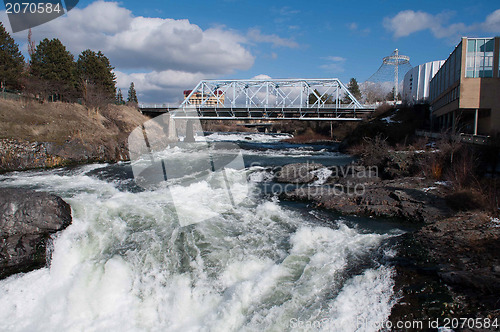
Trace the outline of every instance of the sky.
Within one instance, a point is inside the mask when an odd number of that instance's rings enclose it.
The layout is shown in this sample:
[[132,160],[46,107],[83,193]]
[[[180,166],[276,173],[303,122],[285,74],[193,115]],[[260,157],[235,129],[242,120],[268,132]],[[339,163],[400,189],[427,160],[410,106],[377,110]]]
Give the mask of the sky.
[[[117,86],[126,94],[130,82],[134,81],[140,103],[166,103],[174,105],[183,99],[183,89],[193,89],[201,79],[248,79],[257,77],[286,78],[337,78],[347,84],[352,76],[361,83],[375,73],[382,63],[382,58],[389,55],[397,48],[401,54],[408,55],[413,66],[432,61],[446,59],[462,36],[475,37],[487,37],[500,36],[500,0],[455,0],[406,2],[385,0],[331,1],[234,0],[190,1],[154,0],[95,1],[83,0],[67,14],[52,21],[32,29],[33,40],[37,42],[45,38],[59,38],[76,57],[85,49],[100,50],[109,58],[117,76]],[[11,34],[27,58],[27,31]],[[4,9],[0,14],[0,20],[11,33]]]

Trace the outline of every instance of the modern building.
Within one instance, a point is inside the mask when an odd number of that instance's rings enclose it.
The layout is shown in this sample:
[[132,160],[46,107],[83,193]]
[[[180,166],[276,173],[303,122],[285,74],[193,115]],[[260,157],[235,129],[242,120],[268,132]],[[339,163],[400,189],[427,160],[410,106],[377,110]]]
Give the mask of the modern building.
[[[213,106],[217,106],[221,107],[224,105],[225,97],[224,93],[221,91],[216,91],[215,93],[210,96],[204,95],[200,92],[196,92],[190,97],[189,101],[191,105],[196,105]],[[184,93],[184,99],[188,99],[187,98],[192,92],[192,90],[185,90]]]
[[403,101],[409,104],[419,104],[428,102],[429,96],[430,81],[445,62],[443,59],[439,61],[433,61],[415,67],[409,70],[406,74],[403,81]]
[[500,37],[488,38],[463,38],[430,82],[430,98],[433,118],[440,130],[452,130],[456,132],[477,135],[495,135],[500,134]]

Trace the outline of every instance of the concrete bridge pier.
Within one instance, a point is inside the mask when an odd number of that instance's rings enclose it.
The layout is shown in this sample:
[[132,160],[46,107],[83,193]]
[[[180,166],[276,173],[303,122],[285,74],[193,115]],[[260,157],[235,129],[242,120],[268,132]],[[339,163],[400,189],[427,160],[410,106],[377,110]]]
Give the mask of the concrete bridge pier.
[[177,141],[178,141],[178,137],[176,127],[174,118],[170,117],[169,117],[168,121],[167,132],[167,136],[168,140]]
[[192,120],[187,120],[186,123],[186,135],[184,139],[184,142],[187,143],[191,143],[195,142],[194,131],[194,121]]

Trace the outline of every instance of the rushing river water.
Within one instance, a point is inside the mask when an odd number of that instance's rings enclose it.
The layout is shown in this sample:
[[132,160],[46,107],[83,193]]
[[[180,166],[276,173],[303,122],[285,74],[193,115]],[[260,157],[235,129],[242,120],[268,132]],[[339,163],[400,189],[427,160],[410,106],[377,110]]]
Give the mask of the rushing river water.
[[[334,152],[330,146],[301,146],[278,142],[284,137],[268,135],[214,134],[209,139],[237,142],[243,150],[245,169],[236,171],[248,176],[250,190],[240,205],[220,211],[222,191],[212,189],[203,182],[181,188],[182,192],[201,191],[206,198],[195,203],[189,201],[193,224],[183,227],[178,223],[169,187],[159,187],[153,190],[143,190],[134,183],[130,163],[111,165],[96,164],[73,168],[15,173],[0,176],[0,186],[27,187],[54,193],[64,198],[72,207],[73,223],[53,240],[51,267],[0,280],[0,331],[285,331],[289,330],[360,331],[375,331],[377,325],[387,320],[395,300],[393,292],[393,269],[385,263],[388,256],[395,255],[390,244],[393,238],[402,232],[396,226],[355,217],[345,218],[320,210],[311,210],[306,205],[281,202],[270,193],[263,194],[261,189],[270,178],[267,167],[291,163],[312,161],[329,165],[343,165],[350,162],[350,157]],[[196,219],[215,211],[212,217],[198,224]],[[176,148],[176,154],[186,152]]]

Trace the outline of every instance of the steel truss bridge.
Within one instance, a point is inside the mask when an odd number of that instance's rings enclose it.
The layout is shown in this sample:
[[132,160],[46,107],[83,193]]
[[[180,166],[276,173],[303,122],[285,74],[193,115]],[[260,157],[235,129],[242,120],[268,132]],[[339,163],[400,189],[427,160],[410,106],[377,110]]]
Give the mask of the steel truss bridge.
[[178,108],[174,109],[163,107],[152,107],[142,106],[141,111],[146,114],[164,113],[169,112],[171,117],[175,119],[239,120],[308,120],[317,121],[358,121],[365,115],[374,111],[374,106],[362,105],[339,79],[284,79],[242,80],[203,80],[192,90],[187,92],[184,100]]

